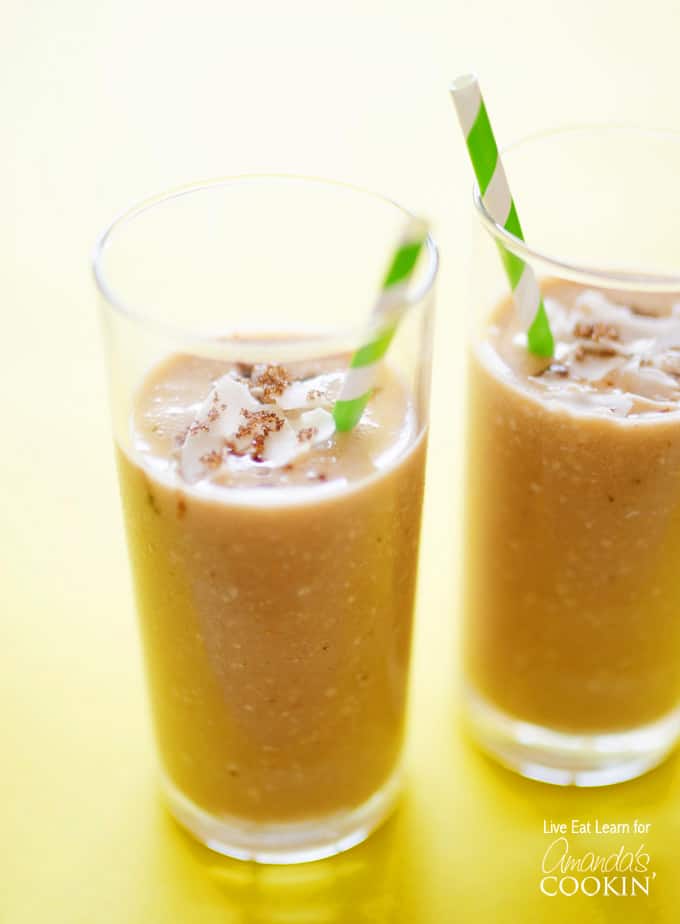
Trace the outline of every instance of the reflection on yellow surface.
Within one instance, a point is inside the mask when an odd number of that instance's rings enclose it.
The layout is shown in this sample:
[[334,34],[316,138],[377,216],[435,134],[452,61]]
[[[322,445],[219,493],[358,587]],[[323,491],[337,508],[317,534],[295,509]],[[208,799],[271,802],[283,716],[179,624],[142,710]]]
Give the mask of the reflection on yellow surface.
[[381,922],[396,921],[395,880],[398,875],[396,822],[392,821],[365,846],[327,861],[296,866],[270,867],[242,863],[213,855],[197,846],[191,847],[193,858],[220,889],[226,908],[241,915],[237,919],[245,924],[336,924],[354,919]]

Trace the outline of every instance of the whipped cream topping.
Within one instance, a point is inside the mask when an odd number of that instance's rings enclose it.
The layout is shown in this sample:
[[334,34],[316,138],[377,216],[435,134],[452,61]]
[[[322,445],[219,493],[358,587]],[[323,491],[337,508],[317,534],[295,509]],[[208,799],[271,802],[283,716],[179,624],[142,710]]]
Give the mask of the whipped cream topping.
[[515,371],[525,371],[530,382],[548,397],[580,408],[623,417],[678,409],[680,402],[680,303],[652,303],[633,306],[618,301],[615,293],[556,284],[545,287],[544,301],[555,339],[555,354],[551,361],[526,359],[526,334],[513,329],[509,343],[496,328],[501,354]]
[[339,372],[316,376],[301,380],[292,380],[284,367],[273,365],[254,366],[249,378],[232,371],[214,381],[211,390],[197,408],[194,418],[183,437],[178,455],[180,475],[189,483],[215,478],[226,468],[234,471],[255,466],[278,468],[290,465],[314,447],[328,442],[334,436],[335,428],[331,410],[342,386],[344,374]]

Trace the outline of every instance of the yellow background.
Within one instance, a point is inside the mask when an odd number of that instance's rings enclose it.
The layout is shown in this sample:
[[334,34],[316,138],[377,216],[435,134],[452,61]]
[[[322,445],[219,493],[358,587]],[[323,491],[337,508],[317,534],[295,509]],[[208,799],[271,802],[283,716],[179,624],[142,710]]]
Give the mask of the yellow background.
[[[596,792],[563,791],[517,779],[477,754],[462,738],[457,715],[455,647],[460,495],[461,348],[470,176],[446,87],[453,74],[471,68],[479,70],[498,136],[506,141],[536,128],[587,119],[632,119],[680,128],[677,60],[680,8],[675,0],[569,0],[373,2],[219,2],[160,0],[4,0],[1,45],[0,260],[0,470],[2,477],[0,672],[0,918],[3,924],[135,924],[263,922],[274,924],[406,922],[676,921],[680,902],[680,764],[677,757],[639,782]],[[442,249],[433,425],[408,757],[409,785],[400,814],[367,844],[331,861],[297,868],[260,869],[220,858],[192,844],[165,815],[156,796],[152,751],[112,460],[102,356],[87,258],[95,234],[121,206],[150,193],[196,178],[263,169],[331,175],[387,192],[432,216]],[[542,832],[543,820],[568,821],[572,818],[651,822],[649,836],[572,838],[574,851],[646,844],[655,876],[649,898],[550,899],[539,894],[540,862],[550,838]]]

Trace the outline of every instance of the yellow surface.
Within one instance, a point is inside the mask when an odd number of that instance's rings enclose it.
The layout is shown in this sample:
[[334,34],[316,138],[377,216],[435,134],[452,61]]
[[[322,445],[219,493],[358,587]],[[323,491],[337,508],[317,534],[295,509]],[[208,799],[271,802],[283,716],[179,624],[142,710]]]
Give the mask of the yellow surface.
[[[252,3],[259,15],[244,13],[249,4],[147,0],[32,2],[5,0],[0,64],[3,125],[0,234],[2,483],[0,670],[0,921],[4,924],[166,924],[428,922],[676,922],[680,895],[680,764],[676,758],[641,781],[603,791],[562,791],[521,780],[489,763],[466,744],[457,725],[455,649],[459,535],[462,288],[469,217],[469,174],[445,86],[455,71],[479,69],[502,138],[578,118],[640,119],[680,127],[676,74],[680,8],[674,0],[655,0],[643,7],[620,0],[437,2]],[[383,190],[431,214],[446,258],[440,282],[435,413],[425,530],[409,749],[409,786],[400,814],[367,844],[337,859],[295,869],[260,869],[219,858],[189,842],[159,807],[108,429],[104,375],[87,256],[95,231],[128,201],[195,177],[271,169],[331,175]],[[633,849],[644,839],[655,874],[648,898],[549,898],[539,893],[541,859],[549,841],[543,822],[594,819],[652,824],[647,836],[573,836],[573,851]]]

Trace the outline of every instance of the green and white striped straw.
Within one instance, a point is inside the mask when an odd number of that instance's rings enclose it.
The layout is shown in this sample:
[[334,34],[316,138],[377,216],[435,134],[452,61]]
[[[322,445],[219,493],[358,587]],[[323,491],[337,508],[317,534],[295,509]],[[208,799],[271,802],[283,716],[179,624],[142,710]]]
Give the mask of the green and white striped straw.
[[[476,76],[469,74],[458,77],[451,85],[450,89],[485,208],[496,223],[523,242],[523,233]],[[530,352],[540,357],[552,357],[554,350],[554,342],[547,315],[534,272],[530,266],[499,244],[500,251],[521,323],[527,330],[527,345]]]
[[428,233],[427,224],[420,219],[411,218],[393,255],[382,284],[380,294],[374,307],[365,340],[352,356],[340,395],[333,408],[333,415],[336,428],[339,432],[351,431],[360,420],[372,392],[379,367],[396,331],[405,307],[405,293]]

